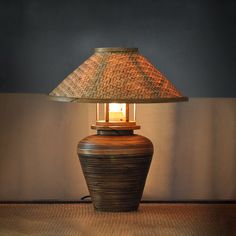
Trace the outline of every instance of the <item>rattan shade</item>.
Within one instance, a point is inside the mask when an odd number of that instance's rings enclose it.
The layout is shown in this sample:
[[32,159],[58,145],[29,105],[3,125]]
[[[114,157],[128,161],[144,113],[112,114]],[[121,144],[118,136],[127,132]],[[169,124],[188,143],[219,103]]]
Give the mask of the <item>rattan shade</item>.
[[189,100],[181,94],[170,81],[165,78],[148,60],[139,53],[137,48],[95,48],[95,53],[63,80],[50,94],[52,96],[57,100],[84,102],[116,102],[139,103],[149,103],[168,102],[184,101]]

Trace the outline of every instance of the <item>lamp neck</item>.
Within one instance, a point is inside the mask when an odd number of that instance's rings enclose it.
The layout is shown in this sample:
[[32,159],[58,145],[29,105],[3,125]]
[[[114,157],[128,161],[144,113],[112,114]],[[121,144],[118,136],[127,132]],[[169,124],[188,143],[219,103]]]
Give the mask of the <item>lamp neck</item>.
[[99,135],[110,136],[121,136],[132,135],[134,134],[133,130],[97,130],[97,134]]

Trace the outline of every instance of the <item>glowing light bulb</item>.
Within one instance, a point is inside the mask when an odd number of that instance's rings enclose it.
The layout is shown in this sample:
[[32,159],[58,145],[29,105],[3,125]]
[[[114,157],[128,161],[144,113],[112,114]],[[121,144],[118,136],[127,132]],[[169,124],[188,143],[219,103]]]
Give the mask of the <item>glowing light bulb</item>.
[[126,120],[126,104],[124,103],[120,104],[122,103],[110,103],[109,106],[109,121],[114,122],[125,122]]

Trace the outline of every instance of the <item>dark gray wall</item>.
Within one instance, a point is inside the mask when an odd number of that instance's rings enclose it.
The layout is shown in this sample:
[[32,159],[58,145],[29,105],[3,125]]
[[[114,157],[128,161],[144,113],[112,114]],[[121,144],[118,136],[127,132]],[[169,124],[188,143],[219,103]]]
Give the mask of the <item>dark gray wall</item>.
[[186,96],[225,97],[236,97],[236,83],[235,79],[236,69],[236,1],[224,0],[225,1],[193,0],[141,0],[137,1],[125,0],[114,1],[108,0],[93,1],[89,0],[58,1],[28,0],[4,1],[0,0],[0,66],[1,70],[0,77],[0,92],[27,92],[48,93],[67,75],[91,55],[95,47],[119,46],[132,47],[139,47],[142,54],[149,58]]

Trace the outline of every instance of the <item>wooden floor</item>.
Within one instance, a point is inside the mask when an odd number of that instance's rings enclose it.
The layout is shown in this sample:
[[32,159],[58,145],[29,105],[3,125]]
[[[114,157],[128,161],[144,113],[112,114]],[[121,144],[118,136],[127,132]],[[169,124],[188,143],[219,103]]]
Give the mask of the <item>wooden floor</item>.
[[0,235],[6,236],[23,235],[81,235],[85,236],[89,235],[114,236],[130,235],[134,236],[159,235],[179,235],[183,236],[196,235],[206,236],[211,235],[217,236],[218,235],[236,235],[236,204],[141,204],[138,212],[126,213],[115,213],[95,212],[91,204],[0,204]]

